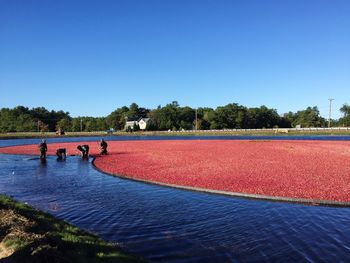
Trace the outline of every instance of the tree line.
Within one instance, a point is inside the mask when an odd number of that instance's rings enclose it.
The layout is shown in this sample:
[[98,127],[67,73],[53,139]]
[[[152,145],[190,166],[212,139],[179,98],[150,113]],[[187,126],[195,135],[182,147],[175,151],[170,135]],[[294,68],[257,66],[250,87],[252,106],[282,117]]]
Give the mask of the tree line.
[[[126,119],[135,118],[151,118],[147,125],[147,130],[187,130],[198,129],[202,130],[215,129],[240,129],[283,128],[291,128],[299,125],[302,127],[327,127],[329,121],[321,116],[317,106],[307,108],[296,112],[289,112],[279,116],[276,110],[263,106],[250,108],[234,103],[230,103],[224,106],[219,106],[215,109],[207,107],[202,107],[195,109],[187,106],[181,107],[176,100],[164,106],[159,106],[155,109],[150,109],[139,107],[136,103],[132,103],[129,107],[125,106],[118,108],[105,117],[71,117],[69,113],[61,110],[57,111],[50,111],[43,107],[38,107],[30,109],[28,107],[18,106],[12,109],[6,108],[0,108],[0,132],[35,132],[56,131],[63,128],[66,131],[77,132],[82,131],[86,132],[107,130],[111,128],[115,130],[124,130]],[[344,114],[343,117],[337,120],[332,120],[332,126],[350,126],[350,105],[344,104],[339,110]]]

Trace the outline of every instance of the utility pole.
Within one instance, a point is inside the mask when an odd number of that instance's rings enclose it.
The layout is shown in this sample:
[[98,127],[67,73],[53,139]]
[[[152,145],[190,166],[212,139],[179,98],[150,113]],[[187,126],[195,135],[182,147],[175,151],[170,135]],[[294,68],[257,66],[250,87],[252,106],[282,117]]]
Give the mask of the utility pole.
[[333,98],[329,98],[329,115],[328,124],[328,128],[330,128],[331,124],[331,116],[332,106],[332,102],[334,99]]
[[40,120],[38,120],[37,123],[37,129],[39,133],[40,131]]
[[82,119],[80,119],[80,129],[82,133]]

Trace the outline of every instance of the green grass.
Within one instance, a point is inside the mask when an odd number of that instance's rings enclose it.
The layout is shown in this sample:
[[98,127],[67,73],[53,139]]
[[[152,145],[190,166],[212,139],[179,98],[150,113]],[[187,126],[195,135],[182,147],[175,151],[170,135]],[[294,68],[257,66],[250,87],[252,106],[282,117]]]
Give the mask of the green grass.
[[277,132],[273,130],[266,130],[262,129],[260,130],[232,130],[210,131],[183,131],[168,132],[164,131],[150,132],[140,132],[130,133],[127,135],[144,135],[144,136],[148,135],[153,136],[151,135],[164,136],[282,136],[286,137],[291,136],[311,136],[309,135],[316,136],[320,135],[327,136],[331,136],[350,135],[350,130],[323,130],[325,131],[319,130],[291,130],[287,133]]
[[25,247],[29,244],[29,242],[20,238],[16,237],[11,237],[3,240],[3,243],[5,246],[15,250],[19,250]]
[[7,258],[8,262],[99,262],[146,262],[137,257],[124,253],[121,249],[110,243],[104,241],[94,235],[73,226],[50,215],[34,209],[24,204],[16,202],[6,196],[0,195],[0,209],[5,215],[10,214],[11,222],[4,222],[4,219],[0,220],[0,240],[4,246],[15,251],[12,255]]

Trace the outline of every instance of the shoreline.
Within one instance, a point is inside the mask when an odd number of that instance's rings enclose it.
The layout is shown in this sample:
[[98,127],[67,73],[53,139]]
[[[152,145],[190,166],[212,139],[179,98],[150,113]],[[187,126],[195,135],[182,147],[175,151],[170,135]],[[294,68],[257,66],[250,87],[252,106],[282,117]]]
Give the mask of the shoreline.
[[48,261],[59,262],[145,262],[145,260],[133,255],[123,252],[122,249],[114,244],[107,242],[95,235],[72,225],[49,214],[36,209],[6,196],[0,193],[0,239],[0,261],[3,260],[11,262],[49,262]]

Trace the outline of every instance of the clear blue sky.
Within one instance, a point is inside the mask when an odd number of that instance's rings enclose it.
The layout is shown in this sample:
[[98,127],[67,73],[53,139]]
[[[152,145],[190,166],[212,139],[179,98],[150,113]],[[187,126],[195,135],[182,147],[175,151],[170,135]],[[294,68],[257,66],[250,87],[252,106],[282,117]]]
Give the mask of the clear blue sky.
[[88,0],[0,0],[0,108],[21,105],[32,107],[43,106],[50,110],[66,110],[73,116],[105,116],[117,108],[135,102],[141,107],[153,108],[177,100],[181,106],[197,107],[202,106],[215,107],[235,102],[248,107],[265,105],[281,113],[304,109],[308,106],[318,106],[323,116],[328,117],[328,98],[333,98],[334,118],[340,117],[339,108],[344,103],[350,103],[350,0],[344,0],[184,0],[98,0],[94,1]]

